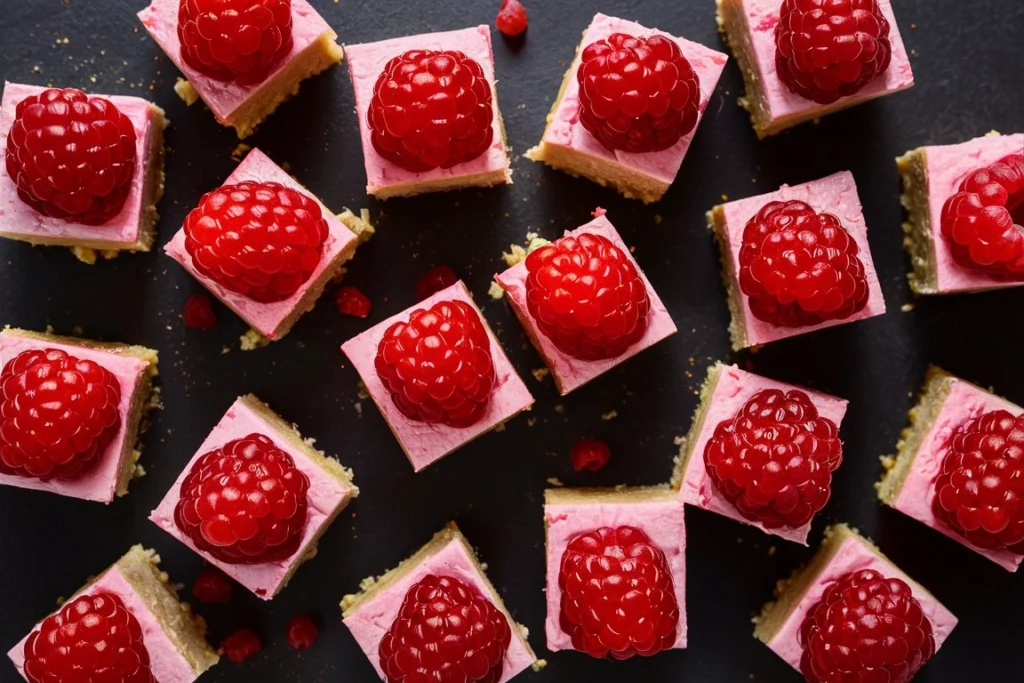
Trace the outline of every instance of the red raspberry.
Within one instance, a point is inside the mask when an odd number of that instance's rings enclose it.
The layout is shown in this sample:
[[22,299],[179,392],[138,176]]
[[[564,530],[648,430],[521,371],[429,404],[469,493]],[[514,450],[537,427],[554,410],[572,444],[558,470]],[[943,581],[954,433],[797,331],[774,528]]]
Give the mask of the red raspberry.
[[318,636],[318,630],[316,625],[310,617],[303,615],[298,615],[291,618],[287,626],[286,639],[289,645],[296,650],[305,650],[310,648],[314,643]]
[[422,301],[454,284],[458,282],[459,278],[453,269],[447,265],[440,265],[431,269],[420,278],[416,284],[416,295],[418,301]]
[[804,648],[800,668],[808,683],[858,682],[907,683],[935,652],[932,626],[908,585],[898,578],[888,578],[873,570],[865,569],[846,574],[826,588],[821,598],[808,612],[802,624],[799,639]]
[[460,51],[412,50],[390,60],[376,82],[367,116],[374,148],[380,156],[411,172],[425,172],[439,167],[446,169],[479,157],[491,146],[493,139],[493,99],[491,87],[480,64]]
[[205,294],[197,293],[192,295],[187,299],[185,307],[184,318],[185,325],[190,328],[205,330],[214,329],[217,325],[217,318],[210,300]]
[[528,310],[541,332],[561,351],[576,358],[592,361],[618,357],[643,337],[647,328],[650,305],[646,285],[635,266],[616,245],[603,236],[587,233],[567,236],[530,253],[525,262],[528,273],[526,288]]
[[220,652],[232,662],[241,663],[260,652],[263,647],[259,638],[251,629],[242,628],[221,641]]
[[496,25],[499,31],[505,35],[510,36],[516,36],[524,32],[528,26],[528,17],[525,7],[517,0],[503,0],[498,14],[496,18]]
[[805,392],[797,390],[764,389],[753,395],[734,418],[720,422],[705,448],[704,459],[708,475],[718,489],[746,519],[759,522],[767,528],[798,528],[809,522],[815,513],[824,507],[830,496],[831,474],[842,462],[842,449],[837,427],[831,420],[819,416],[817,409]]
[[741,245],[739,282],[742,292],[748,296],[751,312],[756,318],[781,327],[802,327],[850,317],[867,306],[869,294],[865,268],[858,256],[859,246],[836,217],[828,213],[819,213],[803,202],[792,200],[785,202],[769,202],[746,224]]
[[293,45],[291,0],[180,0],[177,31],[181,47],[181,57],[189,67],[211,78],[221,81],[233,81],[241,85],[254,85],[264,81],[281,60],[290,53]]
[[784,0],[780,9],[780,20],[775,29],[776,69],[780,80],[795,93],[820,104],[829,104],[843,97],[854,94],[888,68],[891,56],[889,35],[890,27],[876,0]]
[[485,597],[470,585],[450,576],[427,575],[408,590],[398,615],[381,641],[379,647],[379,661],[387,683],[419,683],[428,681],[470,683],[498,683],[502,675],[505,655],[511,640],[511,630],[507,618]]
[[372,302],[363,292],[356,287],[348,285],[340,287],[336,295],[336,304],[340,313],[344,315],[348,315],[362,319],[367,318],[371,312],[372,308]]
[[90,360],[82,360],[56,349],[24,351],[7,363],[0,374],[0,473],[46,480],[75,480],[93,469],[120,427],[121,387],[116,378],[105,368]]
[[672,147],[696,127],[701,96],[698,76],[673,40],[659,35],[643,38],[617,33],[589,45],[583,51],[577,77],[579,84],[579,122],[602,144],[609,149],[637,153],[660,151]]
[[24,647],[24,672],[30,683],[157,683],[150,669],[150,657],[144,641],[142,629],[137,619],[117,595],[105,592],[97,592],[91,595],[79,597],[66,604],[55,614],[49,617],[29,636]]
[[609,656],[620,661],[637,655],[648,656],[672,647],[676,640],[679,611],[672,577],[664,552],[652,542],[644,531],[628,525],[615,528],[603,527],[593,531],[579,534],[570,540],[562,556],[559,575],[559,585],[562,591],[560,614],[560,628],[571,637],[573,648],[597,658]]
[[941,231],[951,247],[954,258],[959,265],[987,273],[996,278],[1017,281],[1024,280],[1024,215],[1013,215],[1024,207],[1024,154],[1014,154],[968,175],[960,185],[959,191],[945,202],[941,216]]
[[41,214],[79,224],[101,225],[120,213],[130,192],[137,162],[136,132],[131,120],[106,98],[88,96],[79,89],[49,89],[25,98],[16,107],[15,119],[7,137],[6,166],[8,174],[17,187],[20,200]]
[[214,566],[210,565],[205,567],[197,577],[192,589],[192,596],[203,603],[229,604],[233,594],[233,583],[223,572]]
[[329,230],[318,203],[306,195],[273,182],[246,181],[235,185],[226,185],[206,194],[184,220],[185,246],[197,271],[227,289],[261,303],[279,302],[288,299],[311,277],[321,260]]
[[306,526],[308,478],[295,465],[291,456],[262,434],[251,434],[204,454],[196,460],[180,488],[180,498],[175,508],[175,524],[199,549],[228,564],[254,564],[288,559],[297,552]]
[[1024,556],[1024,415],[1014,417],[1005,411],[1000,410],[987,413],[967,424],[952,437],[942,463],[942,468],[935,480],[935,497],[931,506],[936,517],[977,547],[990,550],[1004,550]]
[[461,301],[440,301],[428,309],[417,309],[410,316],[408,322],[397,322],[387,330],[379,343],[375,363],[376,372],[400,411],[411,420],[460,427],[472,425],[481,419],[487,410],[495,382],[490,339],[478,312],[470,305]]
[[575,443],[570,452],[570,458],[574,470],[578,472],[587,469],[591,471],[598,471],[606,464],[610,457],[610,449],[607,443],[599,439],[593,438],[588,438]]

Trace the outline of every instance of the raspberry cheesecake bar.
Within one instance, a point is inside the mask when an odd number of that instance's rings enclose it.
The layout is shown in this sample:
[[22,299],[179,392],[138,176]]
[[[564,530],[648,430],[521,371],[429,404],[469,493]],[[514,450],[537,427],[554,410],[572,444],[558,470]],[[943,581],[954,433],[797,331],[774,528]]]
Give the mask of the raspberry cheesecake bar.
[[797,186],[784,185],[774,192],[715,206],[706,217],[720,245],[723,275],[732,319],[730,331],[734,351],[809,332],[885,314],[885,304],[867,238],[867,228],[852,173],[845,171]]
[[391,683],[418,680],[428,681],[466,680],[504,683],[534,664],[536,658],[526,639],[526,629],[514,621],[469,544],[454,523],[450,523],[424,546],[396,567],[379,577],[365,579],[358,594],[346,595],[341,604],[344,623],[382,680]]
[[158,352],[144,347],[94,341],[5,328],[0,336],[0,484],[49,492],[64,496],[105,503],[126,494],[131,480],[145,473],[137,463],[141,455],[140,434],[144,429],[143,416],[159,403],[151,383],[157,374]]
[[535,249],[522,260],[494,278],[506,293],[511,306],[538,352],[550,369],[560,393],[565,395],[676,332],[676,327],[667,310],[610,221],[603,214],[559,239]]
[[727,60],[727,56],[704,46],[628,20],[597,14],[585,32],[547,120],[547,125],[540,143],[526,153],[527,158],[615,189],[628,198],[640,199],[646,203],[658,201],[674,181]]
[[757,136],[762,138],[799,124],[864,102],[909,88],[914,82],[911,65],[894,16],[890,0],[850,0],[844,3],[825,0],[717,0],[719,28],[739,63],[747,92],[738,102],[750,113]]
[[136,545],[123,557],[76,593],[56,612],[35,626],[30,634],[7,654],[23,678],[31,683],[49,683],[79,681],[114,683],[191,683],[218,662],[218,657],[205,640],[205,624],[179,599],[166,574],[159,570],[160,558],[151,550]]
[[361,136],[367,182],[367,193],[380,199],[472,187],[484,187],[511,183],[511,172],[503,122],[497,98],[494,62],[489,27],[483,25],[461,30],[417,35],[346,47]]
[[302,563],[315,557],[317,541],[359,490],[353,483],[353,472],[313,447],[314,439],[303,439],[298,430],[250,394],[237,400],[208,436],[149,519],[265,601],[271,599],[284,588]]
[[672,482],[682,502],[758,527],[763,532],[806,545],[813,517],[830,499],[832,475],[842,461],[843,451],[838,431],[847,408],[847,400],[765,378],[719,362],[710,368],[689,434],[683,443]]
[[149,34],[184,76],[174,89],[189,106],[201,97],[221,125],[233,127],[240,138],[245,138],[284,101],[297,93],[302,81],[319,73],[342,60],[343,51],[336,41],[337,35],[307,0],[152,0],[150,5],[137,14]]
[[533,404],[533,398],[513,367],[464,284],[459,281],[407,310],[395,315],[344,343],[341,349],[354,365],[372,398],[416,471],[420,470],[527,409]]
[[5,158],[5,170],[0,172],[0,236],[37,245],[68,246],[82,262],[94,263],[98,252],[106,258],[113,258],[121,251],[149,251],[155,237],[156,206],[164,191],[164,160],[163,131],[167,124],[163,110],[141,97],[90,95],[74,88],[50,88],[6,82],[0,106],[0,157]]
[[902,201],[910,220],[904,224],[906,248],[910,254],[913,268],[908,280],[916,294],[946,294],[981,291],[1024,285],[1024,134],[1002,135],[994,133],[959,144],[919,147],[896,159],[904,189]]
[[1024,558],[1024,479],[1024,409],[936,367],[929,370],[919,402],[910,412],[910,426],[903,432],[895,458],[884,458],[885,473],[878,486],[879,498],[885,503],[962,544],[1012,572],[1016,572]]
[[901,571],[870,542],[844,524],[826,528],[823,544],[808,565],[789,578],[778,583],[776,602],[766,605],[756,623],[755,636],[812,682],[847,680],[868,681],[909,681],[943,644],[957,623],[957,618],[923,587]]

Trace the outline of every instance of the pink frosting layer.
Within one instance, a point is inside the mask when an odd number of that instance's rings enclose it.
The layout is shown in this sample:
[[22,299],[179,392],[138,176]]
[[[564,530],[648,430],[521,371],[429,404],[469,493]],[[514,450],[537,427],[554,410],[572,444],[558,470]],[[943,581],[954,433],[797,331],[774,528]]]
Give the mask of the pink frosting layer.
[[[96,226],[83,225],[41,215],[19,199],[16,185],[5,170],[0,170],[0,230],[28,237],[40,237],[70,240],[100,240],[130,245],[138,241],[141,215],[143,210],[143,193],[147,171],[151,161],[148,142],[151,128],[155,124],[152,114],[152,104],[138,97],[97,95],[110,101],[131,120],[136,132],[137,161],[130,191],[122,211],[102,225]],[[7,137],[15,121],[17,105],[26,98],[44,91],[45,87],[18,84],[7,82],[4,88],[0,113],[0,159],[6,156]]]
[[[544,143],[565,147],[644,174],[666,184],[671,184],[675,178],[696,132],[697,127],[671,148],[659,152],[639,153],[610,150],[595,139],[579,122],[579,85],[575,75],[582,56],[578,53],[568,71],[571,75],[563,96],[557,105],[544,134]],[[582,48],[616,33],[626,33],[642,39],[659,35],[675,41],[699,78],[700,94],[698,125],[728,59],[727,55],[701,45],[656,29],[649,29],[637,23],[598,13],[586,31],[581,42]]]
[[526,296],[527,268],[524,260],[494,278],[505,291],[511,306],[522,324],[529,329],[537,349],[556,378],[561,394],[564,395],[608,371],[647,348],[675,333],[677,329],[667,310],[613,225],[605,216],[601,215],[590,222],[572,231],[567,231],[564,236],[573,236],[583,233],[603,236],[616,245],[639,272],[645,284],[650,302],[650,310],[647,330],[642,339],[617,358],[599,361],[580,360],[562,352],[538,329],[527,307]]
[[136,434],[127,434],[127,418],[135,393],[135,384],[150,365],[144,360],[118,351],[89,348],[84,346],[25,338],[4,330],[0,335],[0,367],[4,366],[22,352],[34,349],[59,349],[80,359],[95,361],[114,375],[121,389],[121,400],[119,406],[121,421],[118,431],[101,455],[94,469],[77,480],[71,481],[50,480],[44,481],[33,478],[0,474],[0,484],[49,492],[90,501],[109,503],[114,499],[126,440],[136,438]]
[[[410,308],[391,317],[344,343],[341,349],[351,361],[365,384],[370,395],[383,414],[416,472],[420,470],[531,406],[534,399],[518,375],[464,284],[460,281]],[[495,371],[495,385],[487,411],[480,421],[471,426],[459,428],[409,420],[396,407],[387,388],[382,383],[375,369],[375,359],[378,346],[386,331],[395,323],[407,321],[414,310],[429,308],[442,301],[462,301],[472,306],[478,312],[491,340],[491,354]]]
[[245,181],[275,182],[301,193],[317,201],[328,226],[329,232],[320,263],[306,282],[290,297],[283,301],[271,303],[261,303],[226,289],[200,274],[194,267],[185,246],[185,233],[182,227],[165,247],[165,252],[183,266],[213,294],[258,332],[269,339],[275,339],[282,324],[293,312],[314,282],[320,277],[333,260],[357,238],[336,216],[305,188],[258,149],[254,148],[225,181],[224,185],[236,184]]
[[826,212],[837,216],[859,247],[859,257],[864,266],[869,290],[869,299],[864,309],[847,318],[799,328],[777,327],[754,317],[749,308],[746,295],[742,295],[743,303],[743,319],[749,346],[758,345],[822,329],[884,314],[886,309],[880,284],[872,259],[865,221],[853,176],[846,170],[821,179],[794,186],[783,185],[778,191],[734,201],[723,205],[734,273],[740,271],[739,256],[745,225],[766,203],[773,201],[803,201],[819,212]]
[[821,571],[796,607],[768,645],[777,654],[794,668],[799,669],[803,649],[799,641],[799,632],[806,615],[819,600],[828,586],[848,573],[868,569],[874,570],[886,576],[899,578],[909,585],[914,596],[921,604],[923,613],[931,622],[937,652],[957,623],[957,618],[928,592],[889,561],[877,553],[856,536],[850,536],[841,546],[826,567]]
[[819,416],[829,419],[840,427],[849,403],[845,400],[809,389],[779,382],[750,373],[733,366],[722,366],[714,392],[707,400],[710,404],[702,427],[693,446],[692,453],[682,480],[679,496],[680,501],[756,527],[768,534],[775,535],[787,540],[807,545],[807,538],[813,520],[798,528],[767,529],[761,524],[747,519],[723,496],[707,474],[704,459],[704,452],[719,423],[734,418],[740,411],[745,403],[757,392],[764,389],[776,389],[784,391],[799,390],[807,394],[819,412]]
[[[385,188],[412,183],[489,173],[510,166],[502,135],[495,83],[495,71],[489,26],[482,25],[465,29],[396,38],[372,43],[345,46],[354,92],[367,178],[367,193],[372,195]],[[491,147],[483,154],[475,159],[448,169],[435,169],[421,173],[411,172],[381,157],[374,149],[367,121],[367,114],[376,82],[389,60],[411,50],[459,50],[480,64],[491,86],[494,106],[493,139]]]
[[[150,611],[143,599],[126,580],[116,565],[109,568],[83,595],[94,595],[100,592],[114,593],[124,602],[125,606],[137,619],[142,629],[144,643],[150,657],[150,666],[157,683],[192,683],[198,676]],[[24,673],[24,646],[29,637],[27,634],[8,654],[20,674],[27,679]],[[41,626],[41,621],[33,627],[29,635]]]
[[138,13],[139,18],[150,35],[166,54],[218,118],[229,123],[234,113],[251,98],[259,96],[268,82],[279,72],[325,33],[333,34],[333,30],[306,0],[292,0],[292,27],[293,47],[289,55],[282,60],[261,84],[246,86],[216,80],[203,75],[189,67],[181,58],[181,48],[177,33],[179,0],[153,0],[150,5]]
[[[344,619],[344,623],[383,681],[384,676],[379,659],[379,649],[380,643],[397,616],[407,593],[413,585],[429,575],[447,575],[473,586],[482,596],[490,597],[490,592],[483,577],[459,540],[453,539],[391,585],[358,607],[356,611]],[[518,626],[510,620],[509,624],[513,635],[505,655],[503,672],[499,683],[508,681],[533,664],[536,659],[524,644],[519,634]]]
[[[795,94],[778,79],[775,62],[776,51],[775,30],[779,20],[781,0],[741,0],[751,37],[754,61],[773,121],[792,116],[804,115],[823,106]],[[914,81],[911,65],[889,0],[878,0],[879,7],[890,24],[891,62],[885,72],[864,86],[859,92],[845,99],[846,104],[851,105],[911,87]]]
[[966,381],[955,379],[951,385],[949,393],[914,459],[912,468],[908,474],[893,507],[986,557],[1011,572],[1016,572],[1024,558],[1007,551],[994,551],[977,548],[936,518],[932,511],[932,505],[935,495],[934,482],[939,473],[951,438],[968,422],[979,417],[983,414],[997,410],[1004,410],[1016,416],[1022,414],[1023,409]]
[[[338,480],[279,434],[276,428],[240,400],[235,402],[198,449],[163,500],[150,516],[150,520],[264,600],[272,599],[283,587],[283,582],[294,566],[301,563],[312,548],[313,541],[336,512],[347,505],[353,492],[351,487]],[[247,565],[234,565],[223,562],[200,550],[177,527],[174,520],[174,510],[180,498],[181,485],[197,459],[231,441],[254,433],[259,433],[271,438],[276,445],[291,456],[296,466],[309,479],[307,520],[299,550],[292,557],[279,561]]]

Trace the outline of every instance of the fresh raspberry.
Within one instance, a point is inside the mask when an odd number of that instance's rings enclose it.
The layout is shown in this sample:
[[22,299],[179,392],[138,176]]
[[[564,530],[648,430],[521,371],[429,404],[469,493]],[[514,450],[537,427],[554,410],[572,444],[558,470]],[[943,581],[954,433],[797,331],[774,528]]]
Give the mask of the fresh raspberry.
[[308,616],[302,615],[298,615],[291,618],[287,626],[286,640],[291,647],[296,650],[305,650],[310,648],[314,643],[318,636],[318,630],[316,625],[312,619]]
[[117,595],[106,592],[97,592],[90,595],[79,597],[66,604],[55,614],[47,618],[27,639],[24,646],[24,672],[30,683],[157,683],[150,669],[150,656],[145,644],[142,629],[137,619]]
[[780,19],[775,29],[776,69],[780,80],[797,95],[821,104],[829,104],[843,97],[854,94],[888,68],[891,56],[889,25],[876,0],[784,0],[780,9]]
[[502,675],[505,655],[511,640],[511,630],[507,619],[488,598],[483,596],[472,586],[452,577],[432,575],[426,576],[408,590],[398,615],[379,644],[379,661],[387,683],[425,683],[429,681],[468,683],[498,683]]
[[496,18],[496,25],[499,31],[505,35],[510,36],[517,36],[524,32],[528,26],[528,17],[525,7],[517,0],[503,0],[498,14]]
[[610,449],[607,443],[597,438],[587,438],[575,443],[570,452],[570,458],[574,470],[578,472],[584,469],[591,471],[598,471],[606,464],[610,457]]
[[93,361],[80,359],[56,349],[36,349],[22,352],[6,364],[0,374],[0,473],[49,480],[76,480],[93,469],[116,434],[121,424],[120,406],[121,390],[119,382],[107,369]]
[[858,255],[859,246],[836,217],[828,213],[819,213],[803,202],[792,200],[785,202],[774,201],[765,204],[745,226],[739,258],[740,264],[739,284],[742,292],[749,297],[750,310],[756,318],[781,327],[802,327],[850,317],[867,306],[869,294],[865,268]]
[[262,644],[258,636],[251,629],[243,628],[230,635],[221,642],[220,653],[227,657],[231,662],[241,663],[260,652],[262,648]]
[[490,339],[478,312],[470,304],[460,301],[441,301],[426,309],[417,309],[410,316],[408,322],[396,322],[385,332],[378,346],[375,362],[376,372],[400,411],[411,420],[460,427],[472,425],[481,419],[487,410],[495,382]]
[[290,53],[293,45],[291,0],[180,0],[177,31],[181,47],[181,57],[189,67],[207,76],[220,81],[233,81],[241,85],[253,85],[264,81],[277,64]]
[[197,293],[190,296],[186,302],[184,314],[184,321],[186,326],[190,328],[204,330],[214,329],[217,325],[217,318],[213,308],[211,300],[205,294]]
[[342,314],[364,319],[370,315],[372,308],[372,301],[360,290],[356,286],[347,285],[340,287],[336,295],[336,304],[339,311]]
[[605,527],[577,535],[570,540],[562,556],[559,575],[559,585],[562,591],[560,614],[561,629],[571,637],[573,648],[597,658],[629,659],[635,655],[648,656],[672,647],[676,640],[679,611],[672,577],[664,552],[640,529],[628,525],[615,528]]
[[747,400],[737,415],[718,424],[703,453],[707,473],[717,488],[745,518],[760,523],[767,528],[798,528],[809,522],[815,513],[824,507],[830,496],[831,474],[842,462],[842,447],[835,422],[819,416],[817,409],[807,394],[799,390],[763,389]]
[[459,280],[458,276],[450,266],[442,264],[431,269],[420,278],[416,284],[416,296],[418,301],[422,301],[454,284]]
[[291,456],[262,434],[250,434],[204,454],[196,460],[180,487],[180,497],[174,512],[176,525],[199,549],[228,564],[254,564],[288,559],[297,552],[306,526],[308,478],[295,465]]
[[583,51],[577,77],[579,85],[579,121],[605,148],[633,153],[645,153],[668,149],[693,130],[697,124],[701,96],[698,76],[673,40],[659,35],[643,38],[617,33],[589,45]]
[[587,233],[567,236],[533,251],[525,260],[528,273],[526,288],[528,310],[541,332],[559,349],[570,356],[591,361],[618,357],[643,337],[647,329],[650,304],[646,285],[635,266],[617,246],[603,236]]
[[120,213],[131,190],[137,161],[137,135],[132,121],[110,101],[69,88],[48,90],[25,98],[16,106],[15,119],[7,137],[6,166],[8,174],[17,187],[20,200],[43,215],[85,225],[101,225]]
[[205,567],[197,577],[192,589],[192,596],[203,603],[229,604],[233,594],[233,583],[223,572],[214,566],[210,565]]
[[954,259],[962,266],[987,273],[995,278],[1016,281],[1024,280],[1024,210],[1024,154],[1013,154],[993,164],[975,171],[963,179],[958,192],[945,201],[941,217],[941,231],[951,248]]
[[937,518],[977,547],[989,550],[1006,550],[1018,555],[1024,555],[1024,415],[1014,417],[1006,411],[999,410],[987,413],[971,421],[953,435],[943,459],[941,470],[935,480],[935,495],[931,508]]
[[411,172],[425,172],[439,167],[446,169],[479,157],[491,146],[493,139],[493,100],[491,87],[480,64],[460,51],[411,50],[390,60],[376,82],[367,116],[374,148],[382,157]]
[[206,194],[184,220],[185,246],[197,271],[227,289],[261,303],[279,302],[289,298],[311,277],[321,260],[329,230],[318,203],[306,195],[276,183],[247,181],[234,185],[226,185]]
[[808,683],[856,682],[861,683],[907,683],[935,652],[932,626],[908,585],[899,578],[888,578],[873,570],[863,569],[843,576],[826,588],[821,598],[807,613],[800,630],[799,639],[803,649],[800,668]]

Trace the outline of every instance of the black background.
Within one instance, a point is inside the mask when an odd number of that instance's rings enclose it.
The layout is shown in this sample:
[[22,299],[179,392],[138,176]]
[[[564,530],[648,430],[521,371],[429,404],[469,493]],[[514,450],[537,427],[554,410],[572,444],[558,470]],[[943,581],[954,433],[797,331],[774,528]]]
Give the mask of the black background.
[[[922,144],[955,143],[990,131],[1019,132],[1024,122],[1024,4],[1014,0],[900,0],[895,9],[918,83],[913,89],[759,142],[736,100],[743,87],[734,61],[727,66],[677,180],[664,201],[647,208],[594,185],[536,165],[520,157],[536,141],[580,33],[598,9],[721,49],[711,0],[533,0],[525,42],[494,37],[500,100],[514,153],[515,186],[377,203],[367,198],[353,99],[345,65],[310,81],[250,139],[336,210],[369,206],[378,219],[379,234],[356,255],[349,280],[373,298],[374,312],[366,322],[338,315],[329,294],[283,341],[253,353],[237,349],[243,322],[217,303],[220,326],[210,333],[186,329],[180,316],[187,297],[203,288],[159,250],[86,267],[64,250],[0,242],[0,323],[158,347],[164,405],[144,439],[146,476],[110,507],[6,487],[0,490],[0,645],[5,651],[74,590],[137,542],[158,549],[173,579],[190,586],[202,561],[145,519],[235,396],[252,391],[355,471],[362,494],[340,517],[283,595],[265,604],[238,587],[234,606],[201,606],[215,644],[239,625],[255,627],[266,649],[242,666],[223,660],[203,681],[374,681],[373,670],[341,623],[337,602],[366,576],[393,566],[453,518],[475,544],[514,616],[529,627],[533,646],[550,666],[522,681],[797,681],[799,676],[752,636],[751,618],[772,595],[773,586],[814,552],[709,513],[688,509],[688,649],[618,664],[544,650],[542,493],[550,476],[572,485],[656,484],[670,477],[675,438],[686,432],[707,365],[725,359],[765,375],[834,393],[851,401],[842,429],[846,457],[811,537],[815,546],[826,523],[848,521],[875,539],[894,561],[938,596],[961,620],[947,644],[915,680],[933,682],[1021,680],[1024,583],[1016,576],[876,501],[872,485],[879,475],[878,456],[892,451],[929,361],[1024,403],[1021,348],[1023,290],[914,301],[906,285],[896,155]],[[730,354],[725,297],[718,273],[718,253],[702,216],[714,204],[841,171],[853,170],[864,206],[872,250],[890,313],[882,317],[773,344],[757,353]],[[414,302],[415,279],[438,262],[450,264],[464,277],[538,401],[531,412],[416,475],[371,401],[357,399],[357,376],[337,348],[341,342]],[[681,332],[564,399],[528,373],[542,365],[505,302],[485,296],[501,252],[533,230],[551,238],[586,221],[597,205],[605,207],[672,314]],[[233,168],[234,131],[219,126],[201,103],[189,109],[171,91],[177,72],[134,17],[145,0],[0,0],[0,75],[6,80],[150,97],[167,111],[167,193],[160,206],[159,245],[168,241],[202,193],[220,184]],[[499,0],[313,2],[347,44],[492,22]],[[600,473],[573,473],[566,453],[575,439],[599,435],[612,445],[613,458]],[[323,634],[312,651],[296,655],[283,640],[286,620],[303,611],[316,613]],[[12,666],[0,662],[0,681],[19,680]]]

